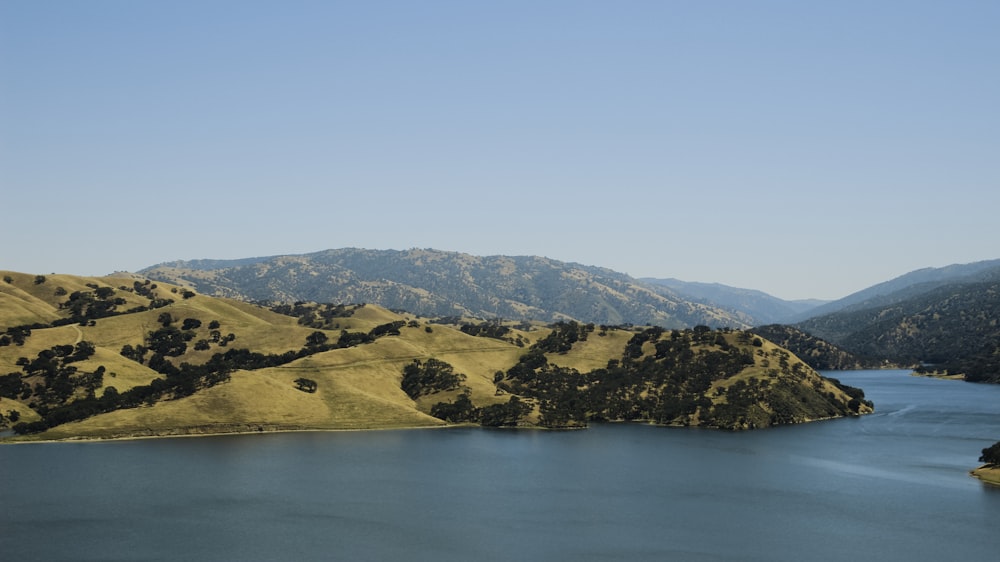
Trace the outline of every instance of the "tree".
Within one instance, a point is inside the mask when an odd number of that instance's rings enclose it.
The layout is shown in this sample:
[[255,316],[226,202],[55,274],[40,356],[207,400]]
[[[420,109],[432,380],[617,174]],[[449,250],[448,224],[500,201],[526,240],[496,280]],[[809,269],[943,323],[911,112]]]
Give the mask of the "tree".
[[324,345],[328,340],[328,336],[323,332],[319,331],[315,331],[306,337],[306,347],[318,347]]
[[979,459],[979,461],[990,465],[1000,465],[1000,442],[998,442],[987,448],[982,449],[982,455]]
[[507,404],[496,404],[482,408],[480,412],[481,417],[480,421],[481,425],[488,427],[516,426],[522,417],[531,411],[531,407],[520,400],[517,396],[513,396]]
[[148,334],[147,339],[147,344],[150,350],[166,356],[181,356],[186,350],[186,345],[184,333],[173,327],[165,327]]
[[163,312],[158,316],[157,321],[159,323],[164,327],[168,327],[173,322],[173,318],[169,312]]
[[96,350],[95,346],[90,342],[83,340],[76,345],[73,353],[66,358],[66,362],[77,361],[82,361],[88,359],[93,356]]
[[298,390],[309,393],[315,393],[318,387],[317,382],[311,379],[303,378],[299,378],[294,381]]
[[473,421],[476,417],[477,411],[470,399],[468,392],[464,392],[453,402],[439,402],[432,406],[430,413],[433,416],[452,423],[457,423],[467,421]]
[[466,378],[464,374],[454,372],[453,367],[446,362],[431,358],[422,364],[418,359],[404,367],[401,388],[411,398],[415,400],[421,396],[449,390],[457,389]]
[[36,275],[34,279],[34,284],[38,285],[43,284],[46,282],[46,277],[43,275]]

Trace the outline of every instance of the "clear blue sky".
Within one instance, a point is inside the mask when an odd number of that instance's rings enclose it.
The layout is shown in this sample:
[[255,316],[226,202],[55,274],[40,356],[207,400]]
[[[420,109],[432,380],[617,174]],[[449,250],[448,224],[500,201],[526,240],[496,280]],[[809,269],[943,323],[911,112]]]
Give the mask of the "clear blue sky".
[[0,269],[92,275],[139,268],[172,259],[233,258],[355,247],[386,249],[426,247],[479,254],[536,255],[617,269],[635,276],[672,277],[759,289],[784,298],[837,298],[914,269],[1000,257],[1000,2],[992,1],[478,1],[1,1],[0,6]]

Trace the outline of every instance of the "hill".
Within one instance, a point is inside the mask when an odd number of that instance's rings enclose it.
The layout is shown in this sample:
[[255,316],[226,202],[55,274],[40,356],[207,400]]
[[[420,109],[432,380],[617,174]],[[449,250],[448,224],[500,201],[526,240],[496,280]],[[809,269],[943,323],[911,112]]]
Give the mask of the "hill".
[[462,422],[493,426],[581,427],[596,419],[742,429],[871,412],[862,392],[822,377],[788,351],[742,330],[633,328],[562,322],[547,324],[460,321],[448,324],[371,305],[327,305],[304,303],[267,308],[231,299],[209,297],[184,287],[127,276],[99,278],[0,272],[0,425],[15,428],[17,440],[98,438],[274,430],[430,427]]
[[810,319],[796,325],[800,329],[834,343],[854,353],[864,356],[885,358],[900,364],[923,365],[922,371],[964,375],[967,380],[981,382],[1000,382],[1000,325],[996,322],[1000,315],[1000,281],[970,282],[965,280],[935,288],[890,304],[847,310]]
[[365,302],[425,316],[460,316],[547,321],[572,320],[610,325],[631,324],[679,328],[700,325],[741,328],[751,325],[743,315],[679,297],[667,287],[649,285],[612,270],[532,256],[479,256],[426,249],[394,250],[337,249],[303,255],[279,256],[231,261],[205,260],[170,262],[144,269],[138,272],[151,279],[192,288],[201,293],[258,302]]
[[642,278],[641,281],[652,284],[667,287],[680,296],[693,301],[727,310],[744,318],[754,326],[787,322],[791,319],[804,314],[824,304],[824,301],[814,299],[790,301],[778,298],[758,290],[738,288],[716,283],[689,282],[673,279]]
[[949,285],[1000,281],[1000,260],[988,260],[965,264],[955,264],[939,268],[923,268],[872,286],[832,302],[827,303],[802,313],[784,322],[790,323],[799,323],[814,317],[824,316],[838,312],[846,312],[887,307]]
[[820,371],[837,370],[874,369],[888,366],[884,360],[868,357],[862,357],[843,349],[838,346],[791,326],[774,324],[752,328],[753,333],[757,334],[790,351],[807,363],[811,367]]

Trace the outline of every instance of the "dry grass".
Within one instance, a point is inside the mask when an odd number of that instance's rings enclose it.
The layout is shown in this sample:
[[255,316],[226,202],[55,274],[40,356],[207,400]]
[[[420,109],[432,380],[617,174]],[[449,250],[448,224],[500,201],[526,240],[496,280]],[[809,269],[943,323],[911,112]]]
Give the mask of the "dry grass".
[[0,413],[7,417],[11,411],[16,411],[21,415],[17,423],[24,422],[28,423],[42,419],[39,415],[35,412],[25,403],[19,400],[0,397]]
[[620,359],[629,340],[634,334],[630,332],[618,330],[611,330],[604,336],[598,336],[596,332],[589,334],[586,341],[576,342],[568,354],[546,354],[549,363],[562,367],[571,368],[583,373],[598,369],[606,368],[610,359]]
[[1000,467],[989,465],[985,465],[970,472],[972,475],[984,482],[996,486],[1000,486]]

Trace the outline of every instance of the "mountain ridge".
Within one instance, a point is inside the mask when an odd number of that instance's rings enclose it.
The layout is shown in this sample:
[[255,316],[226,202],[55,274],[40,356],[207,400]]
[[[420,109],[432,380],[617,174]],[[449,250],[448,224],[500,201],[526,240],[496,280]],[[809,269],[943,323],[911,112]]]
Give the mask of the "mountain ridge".
[[789,319],[789,323],[802,322],[810,318],[847,310],[858,310],[892,304],[933,290],[939,287],[955,283],[972,283],[993,280],[1000,280],[1000,258],[960,264],[953,264],[946,266],[921,268],[871,286],[836,300],[824,304],[796,317]]
[[430,316],[465,316],[556,321],[561,319],[610,324],[655,324],[667,327],[686,327],[696,325],[748,327],[752,319],[747,315],[684,299],[668,288],[643,283],[627,275],[606,268],[556,260],[538,256],[482,256],[429,249],[375,250],[344,248],[311,253],[239,260],[204,260],[164,262],[137,272],[153,279],[189,286],[207,294],[257,301],[367,302]]
[[706,304],[749,315],[753,320],[754,325],[781,323],[829,302],[817,299],[784,300],[759,290],[734,287],[718,283],[692,282],[671,278],[641,278],[640,281],[667,287],[681,296]]

